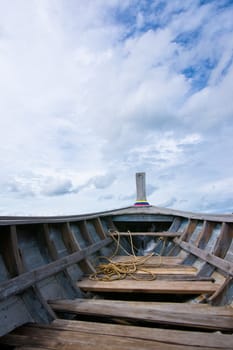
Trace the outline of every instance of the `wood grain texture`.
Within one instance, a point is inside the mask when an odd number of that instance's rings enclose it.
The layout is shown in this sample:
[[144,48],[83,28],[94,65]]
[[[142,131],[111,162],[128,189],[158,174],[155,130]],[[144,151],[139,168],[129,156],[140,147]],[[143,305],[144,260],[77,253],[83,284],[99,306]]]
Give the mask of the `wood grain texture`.
[[106,239],[92,245],[86,248],[81,251],[73,253],[66,257],[57,260],[44,266],[38,268],[29,272],[26,272],[19,276],[11,279],[11,280],[4,282],[0,284],[0,300],[6,298],[10,296],[18,293],[29,287],[35,283],[55,274],[63,270],[73,264],[78,262],[112,242],[111,238],[106,238]]
[[[177,257],[173,257],[161,256],[163,257],[157,256],[152,256],[145,262],[145,266],[156,266],[173,265],[177,265],[181,264],[182,260],[182,258]],[[111,259],[115,262],[120,262],[118,261],[127,262],[131,260],[132,260],[132,256],[120,256],[118,255]]]
[[207,252],[197,247],[192,244],[184,242],[179,242],[177,241],[181,248],[188,252],[189,252],[195,255],[200,258],[216,267],[225,272],[229,275],[233,276],[233,264],[230,262],[226,261],[223,259],[218,257],[213,254]]
[[10,335],[2,338],[1,340],[3,344],[9,344],[20,347],[21,350],[30,349],[63,349],[70,350],[77,349],[86,350],[98,348],[111,350],[130,349],[151,349],[172,350],[223,349],[227,350],[232,349],[232,335],[212,334],[197,332],[176,331],[161,329],[130,326],[126,326],[89,322],[60,320],[56,320],[54,323],[47,327],[43,325],[33,325],[20,328]]
[[121,317],[121,318],[152,322],[184,326],[187,327],[195,327],[207,329],[224,330],[233,330],[233,309],[230,307],[215,307],[205,304],[168,303],[148,302],[137,302],[113,300],[93,300],[77,299],[75,300],[65,300],[51,301],[50,304],[55,311],[70,312],[75,314],[79,314],[99,316],[108,316],[114,318]]
[[93,281],[87,278],[77,283],[78,287],[85,291],[102,292],[119,292],[134,293],[138,293],[177,294],[192,294],[211,293],[215,292],[219,285],[215,283],[204,281],[192,281],[192,283],[184,281],[177,281],[155,280],[151,281],[123,280],[118,280],[109,282],[99,281]]

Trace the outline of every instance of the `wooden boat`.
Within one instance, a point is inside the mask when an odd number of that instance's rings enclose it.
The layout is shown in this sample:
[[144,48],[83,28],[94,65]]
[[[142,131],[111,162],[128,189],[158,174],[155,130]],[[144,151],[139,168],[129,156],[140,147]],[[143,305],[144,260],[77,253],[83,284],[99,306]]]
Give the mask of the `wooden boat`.
[[[2,347],[22,349],[91,349],[95,348],[110,349],[233,349],[233,215],[221,215],[199,214],[157,207],[148,204],[146,200],[144,173],[138,173],[136,177],[137,181],[137,202],[132,206],[121,209],[85,215],[54,217],[0,217],[0,343]],[[114,267],[131,266],[126,274],[119,273],[104,275],[99,271],[98,264],[106,265],[106,256]]]

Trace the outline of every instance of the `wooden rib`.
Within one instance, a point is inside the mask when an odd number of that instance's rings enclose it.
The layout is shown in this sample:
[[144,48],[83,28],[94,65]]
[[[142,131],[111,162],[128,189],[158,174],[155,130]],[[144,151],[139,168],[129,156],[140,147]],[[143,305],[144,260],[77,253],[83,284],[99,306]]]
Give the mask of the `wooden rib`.
[[80,229],[81,233],[89,243],[89,244],[93,244],[94,242],[94,241],[90,234],[88,229],[86,220],[82,220],[81,222],[80,220],[79,226],[80,224]]
[[[56,317],[54,313],[41,294],[39,289],[36,284],[24,293],[22,293],[21,297],[26,306],[27,310],[34,320],[38,322],[42,322],[42,321],[47,323],[52,321]],[[3,291],[4,294],[4,285],[11,285],[15,283],[11,281],[19,280],[28,272],[25,272],[25,267],[23,261],[23,257],[20,253],[18,246],[17,227],[14,225],[10,227],[10,253],[12,261],[12,267],[13,265],[15,274],[19,275],[7,281],[0,285],[0,296]]]
[[16,226],[15,225],[11,225],[9,235],[6,236],[3,243],[4,247],[3,251],[5,262],[6,260],[7,267],[11,275],[11,276],[15,276],[19,275],[25,271],[24,268],[21,255],[20,256],[20,251],[18,247],[18,242]]
[[111,243],[112,242],[111,238],[106,238],[106,239],[98,242],[86,248],[81,251],[71,254],[68,256],[55,261],[31,271],[26,272],[21,275],[4,282],[0,284],[0,300],[8,298],[11,295],[17,294],[35,283],[53,275],[78,262],[84,259],[90,255],[94,253],[103,247]]
[[223,223],[221,229],[220,235],[219,235],[215,245],[212,252],[215,255],[219,257],[224,258],[229,248],[233,237],[233,233],[232,226],[226,223]]
[[180,239],[184,241],[188,241],[192,235],[198,223],[198,220],[192,220],[194,219],[190,220],[189,221],[188,226],[186,228],[184,232],[181,236]]
[[198,236],[197,241],[196,239],[195,245],[200,248],[203,249],[205,248],[211,236],[213,229],[216,224],[216,223],[211,222],[207,221],[204,221],[204,223],[203,228]]
[[211,264],[216,267],[225,272],[229,275],[233,276],[233,264],[222,259],[197,247],[189,243],[183,242],[178,242],[179,246],[186,251],[191,253],[197,256],[203,260]]
[[171,232],[177,232],[180,226],[182,221],[181,217],[175,217],[171,225],[172,226],[170,226],[168,231]]
[[58,255],[54,241],[50,238],[49,232],[49,228],[47,223],[42,225],[43,227],[43,235],[45,240],[46,246],[48,249],[49,254],[52,260],[56,260],[58,259]]
[[[182,241],[187,240],[192,234],[196,227],[198,221],[197,220],[189,219],[188,223],[184,231],[179,238],[176,238],[174,239],[178,241],[175,241],[176,243]],[[181,250],[180,246],[177,244],[170,250],[169,255],[175,256],[179,254]],[[184,257],[183,258],[184,260]]]
[[228,276],[216,291],[215,293],[208,298],[208,302],[212,304],[212,305],[216,305],[218,304],[218,300],[220,300],[222,296],[226,293],[226,291],[228,288],[230,284],[232,284],[233,277]]
[[[71,229],[69,223],[65,223],[63,226],[62,233],[63,239],[67,247],[69,247],[69,253],[74,253],[82,250]],[[95,272],[95,269],[89,260],[86,258],[79,262],[79,264],[83,272],[87,273],[87,274]]]
[[110,233],[107,235],[114,236],[130,236],[128,235],[135,236],[145,236],[162,237],[176,237],[181,235],[183,233],[181,232],[168,231],[154,232],[122,232],[114,231]]
[[99,217],[95,219],[94,220],[94,226],[97,233],[101,239],[105,239],[106,237],[106,235],[101,222],[100,218]]
[[[213,230],[213,228],[215,224],[205,221],[200,232],[195,242],[194,243],[195,246],[203,248],[205,247],[209,240]],[[197,258],[196,256],[190,253],[188,254],[187,254],[182,263],[185,264],[192,265],[195,261]]]
[[87,278],[77,283],[78,287],[85,291],[102,292],[114,292],[137,293],[141,293],[174,294],[190,294],[211,293],[215,292],[219,285],[211,282],[201,281],[194,281],[191,283],[184,281],[172,281],[156,280],[150,281],[126,280],[128,279],[108,282],[102,281],[93,281]]
[[[223,223],[222,222],[221,230],[219,236],[218,236],[214,246],[210,252],[212,254],[217,256],[221,258],[224,258],[231,243],[232,239],[232,230],[230,230],[230,228],[229,224]],[[203,275],[210,276],[216,267],[207,263],[205,263],[201,268],[199,272],[199,275]]]
[[231,307],[214,307],[202,304],[169,303],[143,302],[136,302],[113,300],[95,300],[77,299],[75,300],[63,300],[51,302],[49,303],[55,311],[70,312],[76,314],[113,317],[114,318],[123,318],[135,320],[169,324],[190,327],[194,327],[219,330],[233,330],[233,311]]
[[[63,276],[59,276],[59,275],[55,276],[59,284],[65,283],[63,281],[59,281],[59,277],[65,279],[66,285],[67,283],[66,292],[69,293],[69,297],[77,297],[79,293],[79,291],[72,277],[67,269],[62,270]],[[59,255],[55,244],[49,233],[49,228],[48,224],[43,224],[44,231],[43,229],[43,231],[48,251],[53,260],[55,261],[59,259]],[[66,224],[59,224],[61,225],[61,229],[62,237],[67,236],[65,237],[67,238],[63,239],[65,244],[67,243],[68,247],[66,246],[68,253],[71,253],[71,246],[72,242],[66,230]]]

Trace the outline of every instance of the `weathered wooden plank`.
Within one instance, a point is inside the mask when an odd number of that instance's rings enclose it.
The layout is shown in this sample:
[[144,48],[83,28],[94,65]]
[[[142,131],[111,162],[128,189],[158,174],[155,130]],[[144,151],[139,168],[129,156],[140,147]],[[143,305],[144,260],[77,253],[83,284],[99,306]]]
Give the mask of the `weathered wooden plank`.
[[[12,335],[8,336],[8,339],[11,343],[16,342],[20,343],[26,339],[25,345],[32,346],[28,337],[32,336],[32,343],[40,347],[54,349],[54,345],[57,344],[57,349],[74,349],[74,345],[79,349],[91,349],[90,344],[94,348],[98,348],[109,349],[120,349],[120,345],[126,350],[128,345],[131,350],[133,344],[135,349],[140,349],[139,345],[144,347],[142,349],[152,348],[155,349],[182,350],[186,349],[190,350],[205,349],[223,349],[227,350],[232,349],[232,335],[215,334],[211,334],[200,332],[195,332],[179,331],[151,328],[117,325],[89,322],[60,320],[56,320],[55,322],[47,327],[43,325],[32,325],[22,327],[16,330]],[[101,340],[102,336],[102,342],[98,342],[93,346],[94,341]],[[2,340],[6,343],[7,339],[6,337]],[[91,341],[86,339],[91,337]],[[55,338],[58,342],[54,342]]]
[[225,272],[229,275],[233,276],[233,265],[231,262],[225,261],[222,259],[197,247],[192,244],[184,242],[178,242],[181,248],[197,256],[207,262],[220,269]]
[[[85,332],[59,331],[48,329],[43,329],[41,332],[36,329],[34,334],[29,334],[23,335],[14,333],[1,338],[1,343],[12,346],[25,346],[59,350],[91,350],[98,348],[104,350],[170,350],[197,350],[197,347],[171,344],[145,339],[132,338],[113,335],[95,333],[91,334]],[[210,350],[212,349],[206,346],[205,350]]]
[[[183,259],[178,257],[158,256],[152,256],[147,260],[144,262],[145,266],[156,266],[173,265],[177,265],[181,264],[182,260]],[[111,259],[115,262],[127,262],[132,260],[133,256],[116,256]],[[144,256],[138,256],[139,258]]]
[[107,235],[114,236],[130,236],[128,235],[135,236],[145,236],[162,237],[171,237],[171,238],[180,236],[183,233],[181,232],[168,231],[154,232],[124,232],[114,231],[112,232],[111,232]]
[[174,303],[138,302],[134,302],[114,300],[94,300],[76,299],[74,300],[63,300],[51,302],[49,303],[55,311],[70,312],[75,314],[79,314],[99,316],[117,317],[142,321],[161,323],[184,326],[221,330],[233,330],[233,311],[231,307],[214,307],[207,305],[196,304]]
[[116,292],[139,293],[145,293],[184,294],[190,294],[211,293],[215,292],[219,285],[215,283],[203,281],[194,281],[191,283],[184,281],[172,281],[158,280],[149,281],[127,280],[118,280],[109,282],[101,281],[94,281],[86,278],[77,283],[78,287],[85,291],[106,292]]
[[197,271],[197,268],[191,266],[179,265],[175,267],[174,266],[160,267],[143,267],[143,270],[139,270],[134,273],[138,274],[146,274],[151,273],[157,275],[196,275]]
[[[80,331],[86,332],[91,334],[93,333],[104,334],[135,338],[144,339],[149,339],[169,344],[201,347],[203,349],[210,347],[216,349],[223,349],[225,350],[232,349],[233,341],[233,335],[201,332],[181,331],[159,328],[147,328],[143,327],[109,324],[90,322],[56,319],[49,327],[53,329],[61,330]],[[42,324],[40,327],[45,328]],[[31,328],[35,327],[33,324]]]
[[0,284],[0,300],[8,297],[11,295],[17,294],[35,283],[55,274],[76,263],[87,257],[100,249],[105,246],[112,242],[111,238],[106,238],[106,239],[98,242],[86,248],[81,251],[71,254],[68,256],[60,259],[38,268],[29,272],[24,273],[19,276],[7,281]]

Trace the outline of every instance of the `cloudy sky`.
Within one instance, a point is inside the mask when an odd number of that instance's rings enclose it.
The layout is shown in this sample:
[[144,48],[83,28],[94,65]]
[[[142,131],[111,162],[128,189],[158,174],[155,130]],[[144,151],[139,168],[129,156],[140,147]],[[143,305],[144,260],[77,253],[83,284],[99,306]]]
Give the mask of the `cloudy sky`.
[[0,215],[40,215],[75,214],[125,207],[135,202],[135,172],[145,171],[147,175],[147,199],[151,204],[185,210],[211,212],[233,212],[233,1],[221,0],[84,0],[0,0],[0,174]]

